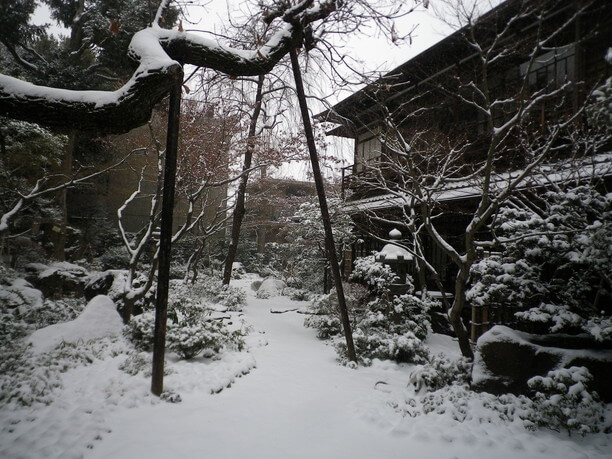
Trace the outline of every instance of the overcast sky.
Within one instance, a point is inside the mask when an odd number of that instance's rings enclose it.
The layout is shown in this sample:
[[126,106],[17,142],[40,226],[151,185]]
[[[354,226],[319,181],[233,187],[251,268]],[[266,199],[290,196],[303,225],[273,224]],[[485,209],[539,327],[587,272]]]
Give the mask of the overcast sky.
[[[423,51],[443,38],[451,32],[451,28],[435,17],[431,9],[421,8],[405,17],[396,21],[396,28],[398,35],[404,35],[413,30],[411,42],[403,42],[399,45],[393,45],[386,36],[367,36],[374,30],[367,30],[348,39],[345,44],[348,55],[362,62],[362,70],[366,72],[376,71],[383,73],[394,68]],[[210,31],[214,33],[222,30],[222,24],[227,22],[228,9],[233,17],[238,16],[244,3],[239,0],[211,0],[200,6],[193,6],[189,8],[189,18],[195,24],[184,24],[185,30],[196,29]],[[67,30],[60,27],[50,19],[49,10],[45,5],[41,5],[35,13],[32,20],[36,24],[51,23],[50,32],[57,34],[68,34]],[[329,87],[330,102],[335,103],[343,99],[359,88],[358,86],[351,90],[335,90]],[[334,149],[343,151],[346,160],[350,161],[352,147],[346,144],[336,143]],[[295,166],[291,166],[287,172],[279,171],[281,175],[294,175]],[[313,107],[313,111],[318,111],[321,107]],[[304,171],[297,174],[303,175]]]

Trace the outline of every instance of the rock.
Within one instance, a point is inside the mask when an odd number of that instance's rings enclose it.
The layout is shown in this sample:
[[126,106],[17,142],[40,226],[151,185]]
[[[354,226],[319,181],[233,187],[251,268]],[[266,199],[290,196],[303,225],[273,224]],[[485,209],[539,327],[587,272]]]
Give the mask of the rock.
[[81,296],[88,279],[88,272],[80,266],[65,262],[57,262],[48,266],[40,263],[32,263],[25,266],[26,272],[28,272],[26,279],[36,288],[42,291],[46,297],[56,297],[68,295]]
[[256,292],[260,287],[262,285],[262,281],[260,280],[256,280],[252,282],[250,287],[251,289],[252,290]]
[[257,291],[257,298],[267,298],[282,295],[283,290],[286,288],[286,284],[281,280],[273,278],[268,278],[263,281],[261,285]]
[[112,286],[115,279],[115,275],[112,272],[106,271],[91,277],[89,281],[84,288],[84,295],[87,301],[91,300],[93,298],[98,295],[107,295]]
[[585,366],[593,376],[593,381],[589,386],[591,390],[595,390],[606,403],[612,402],[612,387],[609,383],[609,377],[612,373],[612,350],[586,335],[575,336],[567,335],[534,335],[513,330],[504,326],[497,325],[478,339],[472,376],[472,386],[475,390],[498,394],[508,393],[521,394],[529,394],[527,382],[533,376],[544,376],[552,370],[574,366]]
[[78,317],[73,321],[54,324],[35,331],[28,338],[28,342],[32,344],[32,349],[35,354],[52,351],[63,342],[72,343],[87,343],[88,341],[102,338],[120,336],[122,332],[123,323],[116,309],[115,303],[108,296],[100,295],[92,299]]

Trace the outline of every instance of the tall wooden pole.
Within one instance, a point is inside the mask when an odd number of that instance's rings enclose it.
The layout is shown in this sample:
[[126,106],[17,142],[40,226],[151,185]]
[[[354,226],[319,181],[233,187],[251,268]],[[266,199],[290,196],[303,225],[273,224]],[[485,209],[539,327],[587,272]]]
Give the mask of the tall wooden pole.
[[311,126],[308,108],[297,53],[295,49],[290,51],[290,55],[292,66],[301,113],[316,187],[325,234],[325,245],[338,298],[339,310],[344,331],[347,347],[347,353],[349,360],[356,362],[356,356],[342,282],[338,260],[333,235],[325,191],[316,148],[313,131]]
[[170,262],[173,219],[175,179],[178,144],[181,95],[182,87],[182,80],[172,88],[170,93],[167,135],[164,168],[164,181],[162,202],[159,253],[158,278],[156,297],[156,307],[153,354],[151,392],[159,397],[163,391],[163,381],[166,331]]

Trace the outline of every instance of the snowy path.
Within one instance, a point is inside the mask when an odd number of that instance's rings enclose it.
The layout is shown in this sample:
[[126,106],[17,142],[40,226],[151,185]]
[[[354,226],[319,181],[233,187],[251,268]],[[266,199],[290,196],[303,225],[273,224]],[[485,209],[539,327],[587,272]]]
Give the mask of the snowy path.
[[268,345],[252,349],[258,367],[230,388],[214,396],[199,393],[183,394],[183,403],[176,405],[164,404],[117,415],[117,419],[109,419],[114,431],[94,447],[91,456],[97,458],[142,457],[146,451],[148,457],[281,458],[406,457],[407,442],[389,436],[384,429],[373,429],[358,411],[366,401],[378,398],[378,407],[386,394],[374,389],[375,382],[383,380],[390,384],[405,384],[406,373],[398,372],[395,366],[389,372],[383,369],[356,371],[337,365],[334,350],[316,339],[313,330],[303,327],[304,316],[296,313],[272,314],[269,309],[276,306],[292,308],[302,304],[293,304],[286,298],[260,300],[250,294],[246,311],[247,321],[255,327],[253,334]]
[[271,309],[287,309],[303,305],[282,297],[262,300],[255,298],[246,281],[239,284],[250,293],[245,311],[246,319],[254,327],[253,338],[267,344],[251,349],[257,367],[229,388],[214,396],[196,391],[183,395],[183,403],[177,405],[163,404],[115,414],[107,421],[114,429],[91,452],[90,458],[247,458],[262,459],[317,458],[327,459],[424,458],[556,458],[607,458],[607,440],[600,437],[596,445],[575,444],[573,439],[546,432],[531,433],[516,425],[458,422],[443,416],[403,416],[392,408],[389,402],[403,401],[409,368],[388,363],[352,370],[338,365],[334,350],[315,338],[314,331],[303,326],[304,316],[296,313],[272,314]]
[[[473,399],[459,401],[469,418],[460,423],[447,414],[432,414],[412,417],[395,410],[392,405],[404,407],[413,394],[406,386],[411,366],[399,366],[389,362],[375,362],[372,367],[352,370],[337,364],[335,350],[316,339],[314,330],[303,327],[304,316],[295,312],[272,314],[270,310],[292,309],[305,305],[282,297],[258,300],[249,288],[250,280],[236,282],[249,293],[244,318],[254,329],[248,339],[251,351],[226,353],[218,362],[199,358],[190,361],[172,361],[175,373],[166,377],[166,388],[179,393],[184,402],[176,404],[160,401],[148,393],[149,381],[142,373],[132,377],[118,369],[126,354],[109,354],[103,359],[93,359],[91,365],[77,367],[62,374],[62,383],[51,404],[0,411],[0,459],[72,458],[137,459],[141,458],[274,459],[309,458],[332,459],[443,458],[478,459],[482,458],[509,459],[612,459],[611,435],[600,434],[582,438],[543,430],[527,432],[519,422],[502,422]],[[457,352],[457,345],[447,337],[436,335],[428,341],[433,351]],[[112,345],[125,349],[125,343],[119,339]],[[225,387],[232,384],[217,394],[210,394]]]

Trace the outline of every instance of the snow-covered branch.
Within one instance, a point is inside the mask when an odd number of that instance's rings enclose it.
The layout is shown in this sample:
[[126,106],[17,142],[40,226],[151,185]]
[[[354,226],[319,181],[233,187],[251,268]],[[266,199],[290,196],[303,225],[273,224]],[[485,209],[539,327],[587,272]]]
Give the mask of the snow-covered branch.
[[155,23],[133,35],[128,54],[139,62],[139,66],[129,81],[119,89],[112,91],[67,90],[35,85],[15,78],[0,74],[0,115],[42,124],[57,128],[71,129],[75,128],[98,133],[123,133],[146,123],[150,117],[152,108],[175,85],[183,81],[182,65],[187,64],[214,69],[232,76],[266,74],[292,48],[300,45],[304,27],[311,23],[324,18],[337,8],[334,0],[325,0],[308,9],[291,9],[283,16],[284,26],[265,43],[255,49],[245,50],[222,45],[212,40],[190,33],[164,29]]

